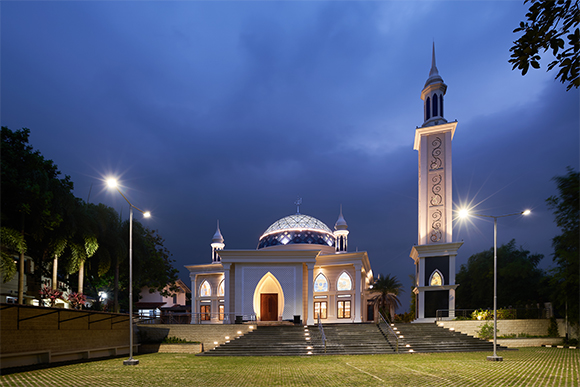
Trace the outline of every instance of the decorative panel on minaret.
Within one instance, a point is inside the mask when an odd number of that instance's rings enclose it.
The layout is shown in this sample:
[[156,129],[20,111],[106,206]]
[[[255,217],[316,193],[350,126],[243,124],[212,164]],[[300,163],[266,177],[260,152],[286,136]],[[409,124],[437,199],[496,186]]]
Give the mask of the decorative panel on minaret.
[[444,137],[440,134],[428,136],[428,165],[429,175],[427,183],[428,187],[428,231],[429,235],[427,243],[432,243],[445,242],[445,215],[445,193],[445,166]]

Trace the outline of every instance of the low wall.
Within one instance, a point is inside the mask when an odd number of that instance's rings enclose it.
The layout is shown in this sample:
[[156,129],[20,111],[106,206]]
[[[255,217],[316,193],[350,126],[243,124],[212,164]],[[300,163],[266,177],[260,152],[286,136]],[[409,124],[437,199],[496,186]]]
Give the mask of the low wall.
[[245,334],[250,331],[257,328],[257,325],[237,324],[213,324],[209,325],[187,324],[138,324],[137,328],[140,341],[143,345],[149,342],[160,342],[167,337],[175,337],[189,341],[196,341],[202,343],[204,351],[211,349],[230,340]]
[[563,340],[562,338],[552,338],[548,337],[546,338],[519,338],[501,339],[497,339],[497,344],[510,348],[533,347],[540,347],[543,345],[553,345],[551,346],[561,345]]
[[[548,330],[550,323],[550,319],[518,319],[514,320],[497,320],[498,336],[509,335],[517,335],[523,333],[533,336],[544,336],[548,334]],[[448,329],[452,328],[456,331],[472,336],[477,337],[477,331],[486,321],[490,321],[493,325],[493,320],[460,320],[458,321],[438,321],[437,324]],[[565,321],[562,319],[558,319],[557,322],[560,337],[564,337],[566,332]],[[571,332],[570,338],[574,338],[578,336],[577,330],[573,328],[568,330]]]
[[202,344],[197,344],[191,343],[189,344],[142,344],[139,349],[141,353],[179,353],[196,354],[202,352]]
[[125,314],[120,314],[90,311],[40,307],[24,305],[0,304],[0,368],[4,368],[42,363],[111,356],[129,354],[129,316]]

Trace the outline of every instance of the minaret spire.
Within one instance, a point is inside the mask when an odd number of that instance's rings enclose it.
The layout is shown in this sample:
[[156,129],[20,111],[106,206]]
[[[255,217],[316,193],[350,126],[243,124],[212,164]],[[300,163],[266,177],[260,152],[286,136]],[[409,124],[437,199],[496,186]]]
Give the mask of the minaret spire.
[[435,48],[435,44],[433,41],[432,54],[432,61],[428,79],[427,80],[421,94],[421,98],[424,102],[424,122],[421,127],[437,125],[447,123],[447,121],[444,117],[444,111],[443,96],[445,95],[447,87],[439,73],[436,63]]
[[436,66],[435,46],[435,45],[434,41],[433,43],[432,52],[432,60],[431,69],[429,74],[429,78],[433,77],[435,75],[439,75],[438,70]]

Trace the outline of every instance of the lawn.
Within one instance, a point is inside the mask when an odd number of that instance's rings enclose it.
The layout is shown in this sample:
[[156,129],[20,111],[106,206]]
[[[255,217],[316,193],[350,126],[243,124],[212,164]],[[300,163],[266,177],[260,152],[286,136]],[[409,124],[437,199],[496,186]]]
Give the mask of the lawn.
[[151,354],[136,356],[141,362],[136,366],[124,366],[119,358],[92,362],[66,365],[0,376],[0,386],[212,386],[429,386],[580,386],[580,350],[552,348],[524,348],[517,351],[503,351],[498,354],[504,357],[504,362],[490,362],[486,360],[487,353],[479,352],[471,353],[381,355],[294,357],[201,357],[183,354]]

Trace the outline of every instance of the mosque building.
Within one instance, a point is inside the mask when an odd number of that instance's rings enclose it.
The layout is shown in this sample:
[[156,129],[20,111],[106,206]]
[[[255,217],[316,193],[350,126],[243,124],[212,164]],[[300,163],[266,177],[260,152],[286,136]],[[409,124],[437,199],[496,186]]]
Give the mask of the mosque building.
[[192,322],[232,323],[237,320],[278,321],[302,321],[311,326],[319,318],[326,323],[374,321],[374,310],[367,300],[371,297],[367,289],[374,279],[366,251],[351,252],[347,251],[349,230],[341,210],[333,232],[326,224],[315,218],[299,212],[275,221],[260,237],[256,250],[225,250],[224,238],[218,226],[211,243],[212,264],[186,266],[190,272],[191,284],[196,296],[192,298]]
[[[230,323],[242,321],[300,321],[311,326],[320,318],[323,323],[345,323],[374,321],[375,317],[374,307],[370,301],[373,296],[369,288],[374,279],[368,255],[365,251],[348,252],[348,227],[341,210],[333,230],[319,220],[299,212],[276,221],[261,235],[256,250],[226,250],[219,223],[211,244],[211,263],[186,266],[190,272],[192,295],[192,323]],[[424,123],[415,130],[414,148],[419,154],[418,199],[418,243],[412,247],[410,255],[415,265],[416,322],[435,321],[436,317],[453,318],[455,305],[455,259],[462,242],[452,242],[452,187],[451,144],[458,121],[449,123],[444,117],[444,98],[447,88],[435,65],[435,51],[433,46],[431,71],[421,94],[424,105]]]

